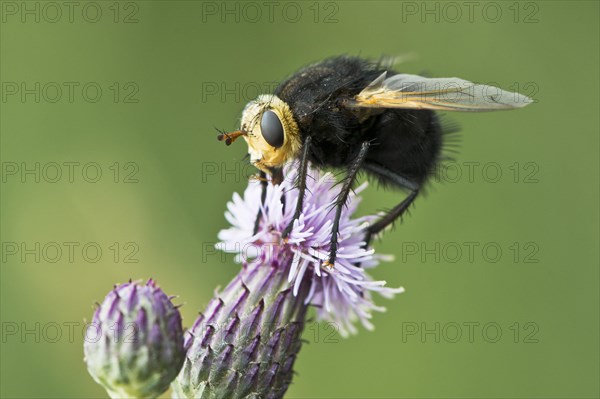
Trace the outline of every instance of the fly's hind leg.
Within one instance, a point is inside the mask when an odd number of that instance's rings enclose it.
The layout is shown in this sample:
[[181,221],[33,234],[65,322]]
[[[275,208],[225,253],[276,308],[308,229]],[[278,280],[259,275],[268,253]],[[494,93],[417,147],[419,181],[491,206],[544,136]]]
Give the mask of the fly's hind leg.
[[333,268],[335,263],[338,246],[338,239],[339,223],[342,211],[347,202],[348,197],[356,177],[363,164],[368,152],[370,146],[370,142],[363,142],[359,152],[352,162],[349,168],[336,202],[336,212],[333,222],[330,240],[330,248],[328,261],[324,262],[324,265]]
[[412,180],[375,163],[366,163],[364,168],[377,175],[383,177],[404,188],[410,191],[409,195],[401,202],[393,208],[379,220],[367,228],[365,240],[365,246],[369,245],[372,238],[391,224],[403,214],[410,206],[416,198],[419,192],[420,185]]

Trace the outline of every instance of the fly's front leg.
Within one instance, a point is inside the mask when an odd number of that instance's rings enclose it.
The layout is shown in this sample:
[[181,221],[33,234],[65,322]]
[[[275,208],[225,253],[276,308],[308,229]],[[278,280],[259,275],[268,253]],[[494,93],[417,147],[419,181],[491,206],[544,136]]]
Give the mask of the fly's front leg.
[[349,168],[336,202],[336,212],[333,222],[330,240],[330,249],[328,261],[324,262],[324,265],[333,268],[335,263],[338,246],[338,242],[339,222],[341,218],[343,207],[346,206],[347,200],[357,175],[364,162],[370,146],[370,142],[363,142],[359,152],[352,162]]
[[401,202],[392,209],[379,220],[367,228],[365,240],[365,247],[368,246],[372,238],[404,214],[417,197],[420,187],[420,185],[412,180],[392,171],[387,168],[371,162],[365,164],[365,168],[377,175],[381,176],[410,191],[410,194]]
[[303,201],[306,189],[306,181],[308,169],[308,160],[310,152],[311,141],[311,137],[307,136],[304,143],[297,178],[296,185],[298,189],[298,198],[293,216],[291,220],[282,233],[282,238],[285,239],[289,236],[293,228],[294,221],[298,219],[302,211],[303,205]]
[[264,171],[260,171],[259,175],[259,179],[261,183],[261,202],[255,222],[254,229],[254,235],[258,233],[259,228],[260,224],[260,220],[262,215],[262,207],[264,206],[266,198],[267,190],[267,185],[268,183],[266,174]]

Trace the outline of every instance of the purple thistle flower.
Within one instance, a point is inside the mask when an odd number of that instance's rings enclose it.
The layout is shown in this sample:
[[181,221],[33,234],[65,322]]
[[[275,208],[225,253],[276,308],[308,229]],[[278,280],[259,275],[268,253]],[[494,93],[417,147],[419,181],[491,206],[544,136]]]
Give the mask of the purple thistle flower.
[[112,398],[155,398],[166,390],[181,368],[185,356],[181,318],[180,314],[169,298],[156,284],[152,279],[144,285],[134,282],[125,283],[115,287],[106,297],[95,313],[92,322],[88,325],[84,342],[85,361],[89,372],[96,382],[103,386]]
[[[384,310],[372,303],[371,292],[377,292],[388,297],[403,291],[384,287],[385,282],[372,280],[365,270],[376,266],[381,257],[375,256],[372,248],[364,248],[365,226],[376,217],[350,218],[360,201],[355,195],[351,197],[340,221],[340,237],[336,263],[333,269],[322,267],[320,263],[328,258],[329,240],[337,191],[330,174],[322,175],[311,169],[303,211],[286,242],[281,239],[281,233],[292,218],[293,206],[283,207],[282,197],[286,204],[296,204],[297,190],[291,182],[295,180],[294,171],[288,170],[288,180],[277,186],[268,185],[265,204],[261,208],[261,188],[259,182],[251,182],[242,197],[235,193],[225,217],[233,226],[220,232],[217,247],[225,251],[237,254],[236,259],[244,264],[241,271],[222,292],[218,292],[186,334],[185,345],[187,352],[182,371],[172,385],[174,398],[206,398],[219,399],[282,398],[293,378],[293,365],[302,344],[301,338],[308,306],[316,305],[319,318],[335,322],[342,336],[357,332],[353,322],[359,319],[366,328],[373,328],[369,321],[372,312]],[[253,233],[259,207],[263,216],[257,234]]]
[[[370,330],[374,327],[370,321],[373,312],[386,310],[374,304],[370,293],[376,292],[389,299],[404,289],[385,287],[385,281],[373,281],[366,271],[386,258],[375,254],[373,249],[364,247],[365,227],[378,218],[371,216],[351,219],[361,199],[356,195],[366,188],[366,183],[357,188],[349,200],[340,220],[338,251],[335,266],[331,269],[321,264],[328,259],[330,237],[335,203],[338,193],[335,181],[330,173],[322,175],[316,170],[309,170],[308,187],[301,216],[295,223],[287,242],[281,240],[281,233],[292,218],[298,193],[293,183],[296,179],[295,168],[288,167],[286,180],[280,185],[268,185],[264,206],[260,206],[261,188],[259,182],[251,181],[242,198],[236,193],[227,206],[226,218],[233,226],[220,232],[217,248],[224,251],[237,254],[236,261],[251,264],[263,264],[290,257],[291,262],[278,262],[288,275],[288,280],[293,288],[293,294],[297,296],[303,281],[310,280],[310,291],[301,300],[316,307],[318,319],[334,322],[342,336],[356,333],[355,321],[360,321],[364,327]],[[253,235],[255,220],[260,207],[262,218],[258,233]],[[282,201],[283,196],[287,205],[284,212]]]

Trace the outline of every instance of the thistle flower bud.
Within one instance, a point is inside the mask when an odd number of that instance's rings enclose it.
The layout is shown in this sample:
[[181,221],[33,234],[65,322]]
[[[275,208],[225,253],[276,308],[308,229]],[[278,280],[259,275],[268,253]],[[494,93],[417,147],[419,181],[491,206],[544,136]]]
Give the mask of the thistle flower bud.
[[[205,312],[200,315],[191,329],[186,332],[185,341],[187,356],[181,373],[172,385],[174,398],[236,398],[282,398],[292,380],[294,360],[301,347],[301,338],[307,306],[304,300],[310,288],[310,280],[306,279],[299,288],[300,294],[295,296],[287,280],[287,270],[279,265],[277,260],[267,261],[263,258],[261,262],[245,264],[240,272],[221,293],[217,293],[208,306]],[[292,260],[285,257],[278,261],[289,264]]]
[[85,360],[89,372],[96,382],[103,386],[112,398],[155,398],[166,390],[181,368],[185,356],[180,312],[173,305],[170,299],[156,284],[152,279],[144,285],[132,281],[118,286],[106,296],[103,302],[97,309],[87,330],[84,345]]

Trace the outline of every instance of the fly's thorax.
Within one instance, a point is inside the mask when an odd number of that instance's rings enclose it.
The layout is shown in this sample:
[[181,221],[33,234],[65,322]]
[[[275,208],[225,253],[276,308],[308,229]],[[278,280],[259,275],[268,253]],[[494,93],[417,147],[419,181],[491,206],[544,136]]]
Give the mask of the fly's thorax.
[[302,143],[300,132],[289,105],[274,95],[261,95],[255,100],[247,104],[242,115],[241,130],[246,133],[244,137],[249,147],[248,151],[252,162],[256,167],[268,173],[273,168],[279,168],[298,154]]

